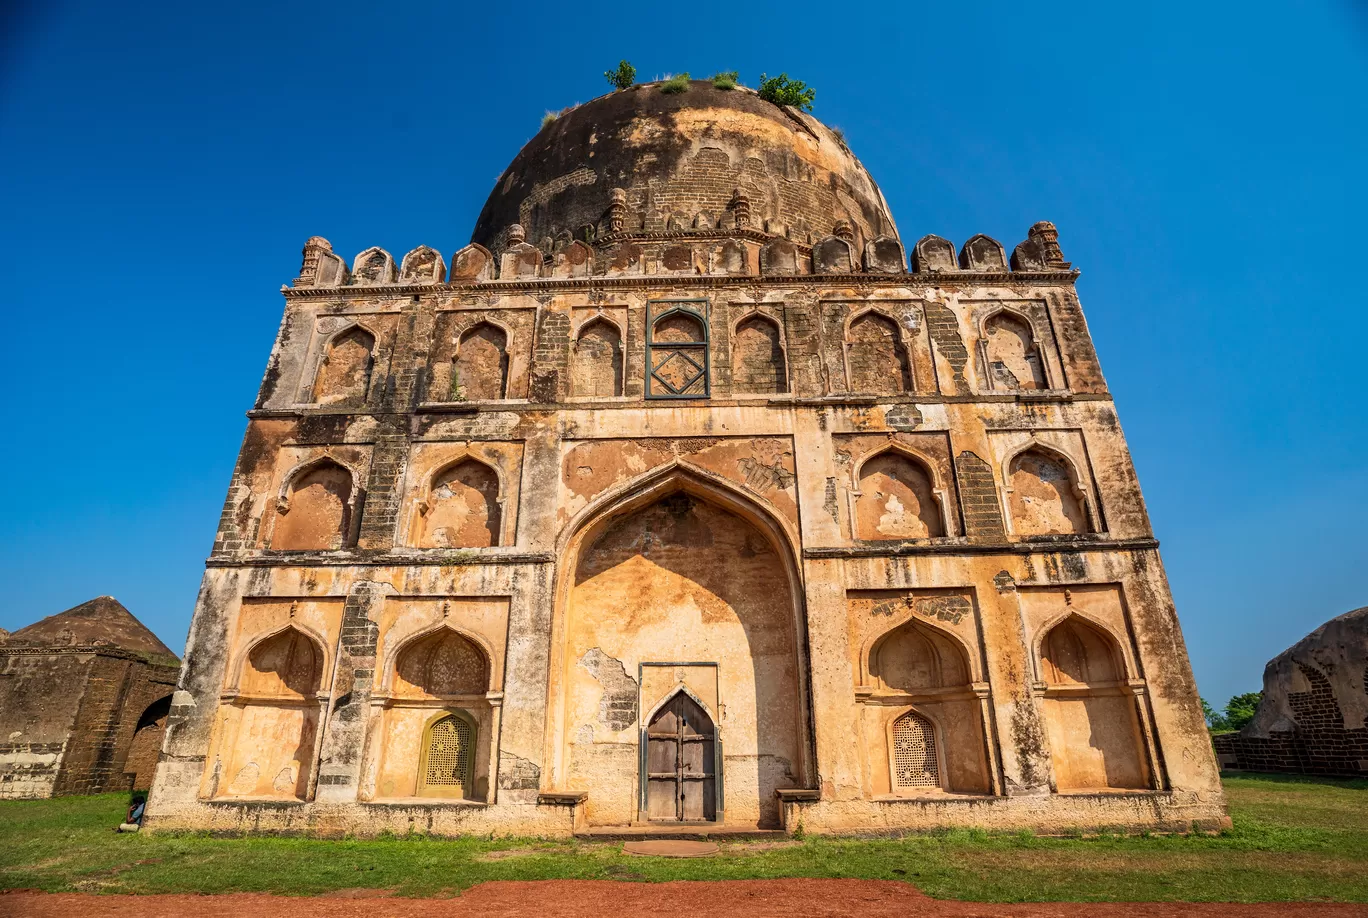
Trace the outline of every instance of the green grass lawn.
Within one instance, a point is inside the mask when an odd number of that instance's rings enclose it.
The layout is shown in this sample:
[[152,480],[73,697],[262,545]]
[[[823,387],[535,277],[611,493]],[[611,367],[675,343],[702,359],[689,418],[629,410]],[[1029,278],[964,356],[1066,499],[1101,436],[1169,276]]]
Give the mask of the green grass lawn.
[[810,838],[784,847],[728,843],[719,857],[691,860],[624,856],[619,844],[558,841],[414,838],[344,841],[262,837],[223,838],[188,834],[121,835],[113,832],[126,800],[118,795],[0,803],[0,888],[130,893],[259,891],[306,895],[359,887],[388,889],[405,896],[449,895],[482,881],[581,878],[642,880],[849,877],[908,881],[934,897],[990,901],[1069,900],[1083,901],[1134,900],[1249,901],[1324,900],[1368,902],[1368,781],[1261,776],[1226,776],[1234,828],[1218,836],[1044,838],[959,831],[874,840]]

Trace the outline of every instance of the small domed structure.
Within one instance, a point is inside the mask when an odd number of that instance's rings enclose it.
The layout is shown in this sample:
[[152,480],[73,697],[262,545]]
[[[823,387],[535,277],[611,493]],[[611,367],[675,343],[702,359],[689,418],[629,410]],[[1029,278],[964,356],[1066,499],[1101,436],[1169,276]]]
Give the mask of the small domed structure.
[[842,223],[850,226],[857,249],[878,236],[896,236],[896,228],[880,190],[868,172],[833,131],[809,115],[767,101],[748,89],[719,90],[708,81],[692,81],[685,93],[663,94],[658,84],[642,84],[592,100],[554,118],[527,143],[500,177],[477,221],[471,240],[497,251],[503,249],[510,226],[522,225],[530,242],[543,246],[549,238],[557,251],[575,240],[611,234],[610,209],[616,204],[626,211],[620,231],[628,236],[681,228],[736,226],[738,196],[749,206],[743,229],[765,229],[804,245],[830,234]]

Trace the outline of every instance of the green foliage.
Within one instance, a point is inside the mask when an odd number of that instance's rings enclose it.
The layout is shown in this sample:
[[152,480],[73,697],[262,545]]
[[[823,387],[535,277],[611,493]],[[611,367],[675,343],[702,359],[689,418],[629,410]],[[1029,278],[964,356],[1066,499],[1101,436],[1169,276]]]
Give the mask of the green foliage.
[[714,74],[709,78],[715,88],[722,90],[734,90],[738,84],[739,76],[739,71],[731,71],[727,72],[719,72]]
[[1230,732],[1224,714],[1212,708],[1205,698],[1200,698],[1201,707],[1207,725],[1210,732],[1215,733]]
[[1261,691],[1235,695],[1227,702],[1224,713],[1227,726],[1230,730],[1239,731],[1253,719],[1262,695]]
[[604,75],[608,82],[618,90],[627,89],[635,83],[636,73],[636,68],[625,60],[621,60],[615,70],[605,71]]
[[690,75],[688,71],[668,77],[660,86],[660,92],[668,94],[675,94],[687,91],[689,87]]
[[557,113],[546,111],[541,120],[541,128],[544,128],[553,123],[558,117]]
[[[307,896],[354,888],[385,888],[400,896],[444,896],[490,880],[597,879],[700,880],[835,876],[908,882],[931,897],[994,902],[1045,901],[1187,901],[1252,902],[1330,900],[1368,903],[1368,780],[1242,775],[1223,778],[1235,827],[1219,834],[1129,836],[1087,832],[1055,837],[961,829],[908,834],[900,838],[832,838],[810,833],[790,846],[727,844],[716,858],[686,859],[629,856],[617,844],[562,840],[467,837],[442,841],[415,832],[377,839],[324,840],[302,837],[232,836],[169,832],[118,834],[110,830],[123,817],[128,795],[58,798],[36,801],[0,801],[0,888],[103,893],[199,893],[262,892]],[[518,856],[490,857],[491,853],[511,851]]]
[[768,78],[765,74],[761,75],[758,93],[760,97],[778,105],[792,106],[805,111],[811,111],[815,97],[815,89],[809,87],[802,81],[789,79],[785,72],[776,77]]
[[1239,731],[1253,719],[1262,695],[1261,691],[1239,694],[1231,697],[1222,711],[1214,710],[1205,699],[1201,699],[1202,710],[1211,733],[1222,733]]

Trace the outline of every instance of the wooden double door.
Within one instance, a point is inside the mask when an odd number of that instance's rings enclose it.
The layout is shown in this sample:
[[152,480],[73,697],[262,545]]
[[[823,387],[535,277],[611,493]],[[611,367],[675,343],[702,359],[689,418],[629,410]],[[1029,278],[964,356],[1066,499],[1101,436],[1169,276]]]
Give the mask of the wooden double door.
[[655,713],[646,729],[643,770],[646,818],[653,821],[702,822],[716,821],[720,796],[716,772],[718,751],[715,727],[710,717],[690,696],[681,690]]

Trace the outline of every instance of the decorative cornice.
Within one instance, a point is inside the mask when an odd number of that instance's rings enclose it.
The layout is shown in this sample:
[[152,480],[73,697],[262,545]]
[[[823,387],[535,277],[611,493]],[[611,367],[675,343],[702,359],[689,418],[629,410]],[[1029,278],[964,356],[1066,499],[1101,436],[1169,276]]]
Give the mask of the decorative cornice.
[[1073,285],[1080,274],[1077,270],[1066,272],[982,272],[964,271],[885,274],[856,272],[839,274],[759,275],[633,274],[580,277],[544,277],[495,280],[469,284],[404,284],[295,288],[282,284],[281,291],[286,298],[367,298],[415,295],[479,294],[534,292],[589,291],[604,289],[681,287],[715,288],[797,286],[888,288],[914,286],[935,287],[1030,284],[1044,286]]
[[1159,540],[1150,538],[1120,540],[1076,539],[1053,541],[1032,541],[1012,543],[967,543],[960,541],[946,544],[926,543],[893,543],[885,545],[872,545],[817,547],[803,549],[803,557],[815,559],[848,559],[900,557],[914,555],[1019,555],[1158,550]]
[[556,556],[549,552],[515,552],[485,553],[477,549],[463,550],[433,549],[398,553],[390,551],[355,553],[351,551],[327,552],[287,552],[257,553],[241,556],[228,553],[210,556],[206,561],[206,568],[232,568],[239,567],[262,568],[341,567],[475,567],[490,565],[544,564],[554,562]]
[[1080,402],[1112,402],[1109,393],[1079,393],[1057,391],[1045,394],[989,393],[959,395],[915,394],[904,396],[869,395],[856,393],[819,396],[754,396],[742,393],[731,395],[672,400],[668,402],[640,397],[558,402],[534,402],[522,400],[437,403],[424,401],[415,407],[388,410],[294,406],[287,408],[256,408],[244,413],[249,420],[265,419],[342,416],[395,417],[438,415],[476,416],[491,412],[522,412],[540,414],[570,411],[584,411],[660,409],[676,410],[689,407],[719,408],[740,406],[769,408],[774,410],[908,405],[967,404],[1006,404],[1019,403],[1064,405]]

